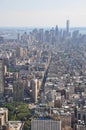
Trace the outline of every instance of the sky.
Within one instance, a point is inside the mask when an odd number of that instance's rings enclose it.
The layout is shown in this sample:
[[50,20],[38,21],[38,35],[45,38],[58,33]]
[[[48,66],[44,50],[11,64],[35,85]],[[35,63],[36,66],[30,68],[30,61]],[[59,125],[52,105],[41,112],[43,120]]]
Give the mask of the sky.
[[86,0],[0,0],[0,27],[20,27],[53,27],[57,25],[60,27],[65,27],[66,25],[66,20],[70,19],[70,26],[73,27],[86,27]]

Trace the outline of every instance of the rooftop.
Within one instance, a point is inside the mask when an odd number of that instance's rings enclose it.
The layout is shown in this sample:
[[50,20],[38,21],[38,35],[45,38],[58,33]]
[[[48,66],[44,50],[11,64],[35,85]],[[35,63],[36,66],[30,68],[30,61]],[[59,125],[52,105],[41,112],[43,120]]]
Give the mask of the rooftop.
[[8,127],[12,129],[13,130],[19,130],[23,127],[23,123],[20,121],[9,121],[8,123]]

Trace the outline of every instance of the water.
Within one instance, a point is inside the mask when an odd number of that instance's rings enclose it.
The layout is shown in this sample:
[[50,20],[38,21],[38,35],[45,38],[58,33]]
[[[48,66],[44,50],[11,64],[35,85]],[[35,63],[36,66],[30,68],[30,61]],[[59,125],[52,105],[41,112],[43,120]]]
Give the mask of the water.
[[72,32],[78,30],[79,30],[79,33],[84,34],[86,34],[86,27],[74,27],[76,28],[71,28],[70,31]]

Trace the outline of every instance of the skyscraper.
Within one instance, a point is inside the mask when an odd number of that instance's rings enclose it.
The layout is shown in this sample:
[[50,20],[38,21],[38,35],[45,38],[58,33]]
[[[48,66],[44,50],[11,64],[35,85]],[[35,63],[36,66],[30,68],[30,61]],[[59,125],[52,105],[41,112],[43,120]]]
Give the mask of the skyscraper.
[[66,31],[68,35],[69,33],[69,23],[70,23],[68,19],[66,22]]
[[38,91],[37,90],[37,79],[32,79],[30,82],[30,86],[32,90],[32,97],[35,103],[36,102],[37,102]]
[[4,60],[0,59],[0,97],[2,97],[4,93],[4,79],[3,81],[4,77],[3,79],[4,70],[3,65],[3,61]]
[[24,97],[24,89],[23,82],[20,80],[16,80],[18,81],[14,81],[13,90],[13,92],[14,100],[19,101],[23,101]]
[[24,51],[22,47],[18,47],[16,50],[16,56],[19,57],[23,57],[24,55]]

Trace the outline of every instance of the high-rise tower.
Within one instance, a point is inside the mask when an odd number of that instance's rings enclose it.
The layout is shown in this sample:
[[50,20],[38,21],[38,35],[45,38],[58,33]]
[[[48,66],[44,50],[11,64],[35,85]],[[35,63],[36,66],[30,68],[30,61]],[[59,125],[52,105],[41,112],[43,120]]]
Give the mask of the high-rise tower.
[[30,85],[32,90],[32,97],[35,103],[36,102],[37,102],[38,91],[37,88],[37,79],[33,79],[30,81]]
[[24,89],[23,82],[22,81],[18,79],[19,80],[14,81],[13,88],[13,94],[14,100],[19,101],[23,101],[24,97]]
[[70,23],[68,19],[66,22],[66,31],[68,35],[69,33],[69,23]]
[[2,97],[4,93],[4,74],[3,61],[4,60],[0,59],[0,97]]

